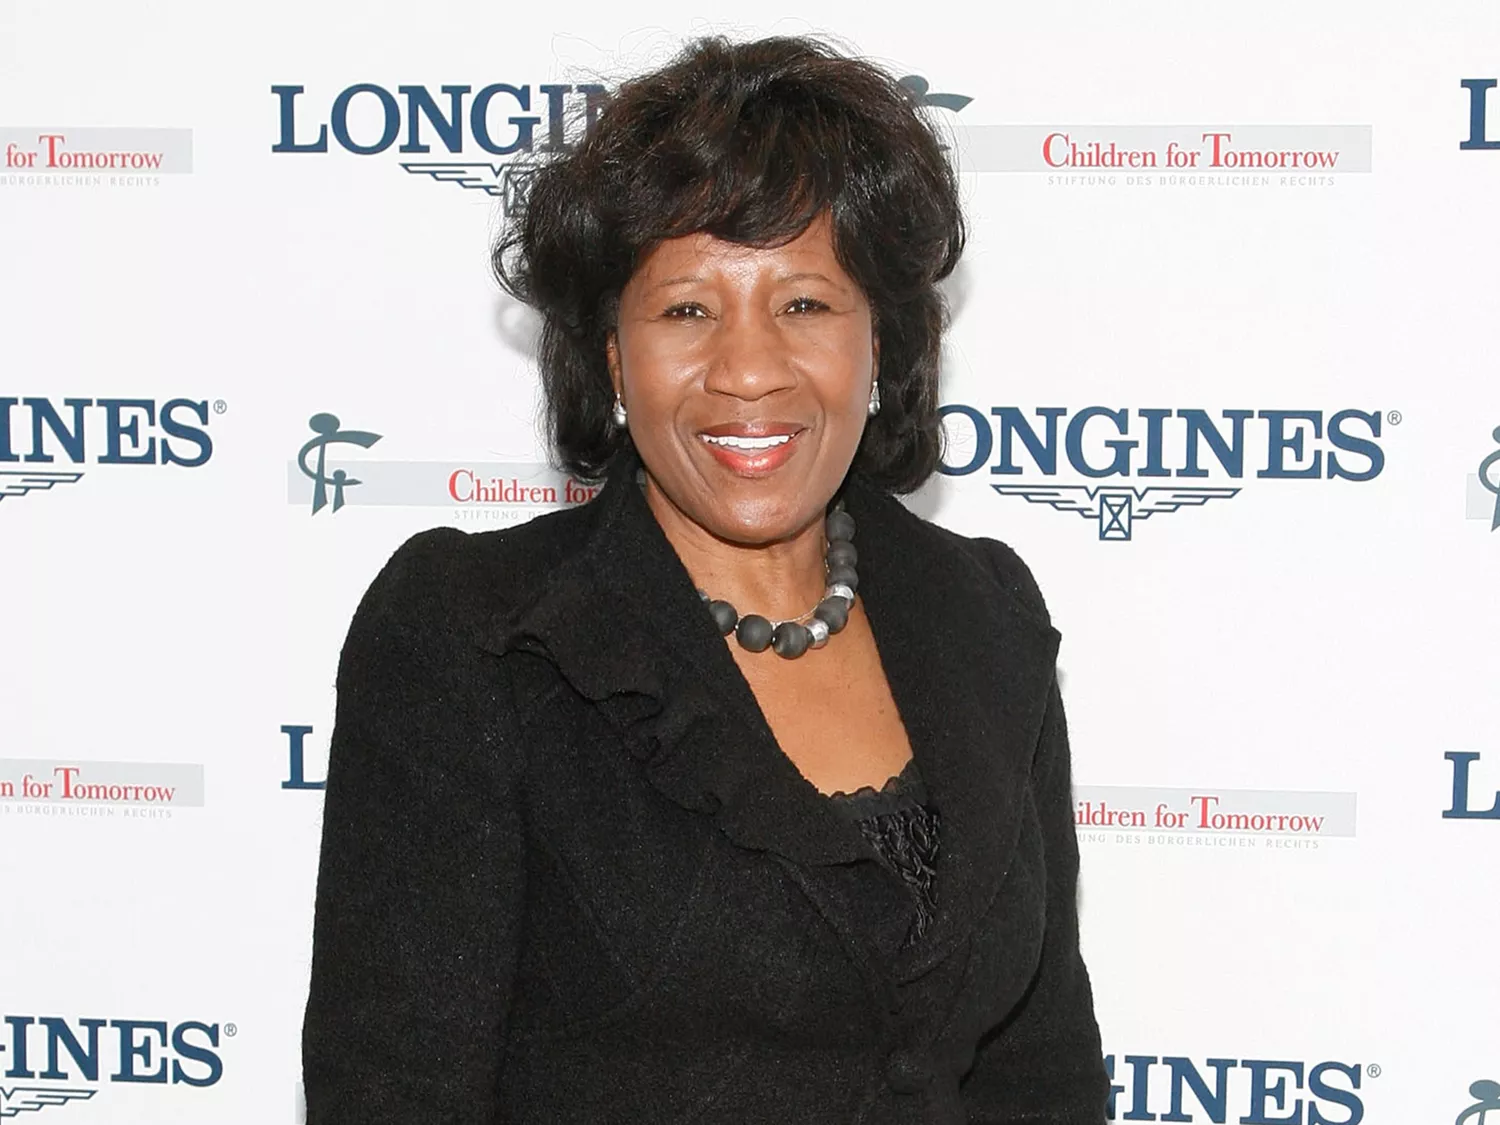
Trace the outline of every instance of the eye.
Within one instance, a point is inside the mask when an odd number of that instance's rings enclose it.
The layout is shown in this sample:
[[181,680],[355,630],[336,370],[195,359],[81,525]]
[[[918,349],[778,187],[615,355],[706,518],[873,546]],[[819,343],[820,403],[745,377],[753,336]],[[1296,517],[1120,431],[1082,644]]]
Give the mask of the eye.
[[682,319],[705,317],[709,314],[703,306],[694,302],[684,302],[668,307],[662,314],[665,318]]
[[828,310],[829,306],[825,303],[812,297],[803,296],[794,299],[786,306],[786,311],[795,314],[803,314]]

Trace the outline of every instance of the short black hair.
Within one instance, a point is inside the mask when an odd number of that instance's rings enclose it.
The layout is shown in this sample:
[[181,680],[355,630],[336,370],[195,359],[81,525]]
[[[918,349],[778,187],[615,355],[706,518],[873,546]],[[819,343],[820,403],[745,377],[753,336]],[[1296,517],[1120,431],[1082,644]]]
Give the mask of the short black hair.
[[869,421],[853,464],[871,483],[893,494],[913,491],[939,467],[938,375],[947,308],[937,284],[952,272],[962,252],[966,235],[954,168],[912,94],[882,68],[807,37],[775,37],[740,43],[711,36],[693,41],[668,65],[620,85],[577,146],[545,162],[531,177],[525,209],[507,225],[493,249],[493,266],[504,290],[541,312],[539,359],[549,440],[563,469],[596,480],[616,453],[630,445],[629,432],[611,423],[612,390],[605,345],[616,324],[619,295],[647,252],[662,240],[702,232],[741,244],[768,246],[792,240],[823,212],[829,213],[835,254],[871,304],[880,343],[878,378],[883,409]]

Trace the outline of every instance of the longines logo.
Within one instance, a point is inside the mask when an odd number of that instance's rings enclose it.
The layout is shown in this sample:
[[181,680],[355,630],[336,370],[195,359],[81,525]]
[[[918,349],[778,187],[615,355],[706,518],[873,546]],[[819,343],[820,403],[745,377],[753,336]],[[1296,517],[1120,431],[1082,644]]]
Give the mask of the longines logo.
[[1441,814],[1444,819],[1500,820],[1500,791],[1495,792],[1493,805],[1487,809],[1470,807],[1471,767],[1482,759],[1481,753],[1466,751],[1448,751],[1443,757],[1452,764],[1452,774],[1451,805]]
[[280,726],[280,732],[287,737],[288,778],[280,784],[282,789],[297,790],[322,790],[326,788],[326,780],[310,779],[306,776],[306,737],[313,733],[313,727],[306,725],[288,724]]
[[0,1120],[92,1098],[116,1084],[201,1088],[216,1086],[224,1074],[223,1040],[238,1035],[237,1025],[227,1022],[86,1018],[7,1014],[0,1018],[0,1079],[19,1080],[13,1085],[0,1085]]
[[[147,398],[92,398],[0,397],[0,500],[80,481],[85,474],[78,466],[175,466],[194,469],[207,463],[215,450],[208,429],[211,414],[224,414],[225,402],[180,398],[162,402]],[[16,469],[5,468],[16,463],[27,467]]]
[[[304,85],[273,85],[269,91],[277,99],[278,135],[270,150],[277,154],[328,154],[332,147],[354,156],[378,156],[394,147],[401,155],[426,157],[434,147],[458,159],[409,159],[398,162],[404,172],[484,193],[499,200],[504,213],[513,216],[524,208],[538,155],[568,150],[593,125],[610,92],[598,83],[491,83],[475,89],[473,85],[399,85],[394,90],[376,83],[360,81],[340,90],[320,113],[298,103],[308,94]],[[917,105],[956,112],[973,100],[961,94],[933,92],[926,77],[909,74],[898,81]]]
[[[939,409],[944,423],[943,474],[965,476],[989,465],[989,476],[1024,479],[990,485],[997,494],[1071,513],[1095,523],[1100,541],[1131,541],[1136,522],[1238,496],[1247,481],[1270,479],[1368,482],[1379,476],[1386,462],[1381,442],[1383,426],[1401,424],[1401,412],[1231,409],[1214,413],[1198,408],[1037,407],[1032,419],[1018,406],[991,406],[987,412],[970,404],[946,404]],[[1083,478],[1078,484],[1056,480],[1062,474]]]
[[1459,143],[1459,149],[1467,151],[1500,149],[1500,139],[1487,139],[1487,110],[1488,94],[1500,81],[1494,78],[1479,79],[1461,79],[1460,86],[1467,90],[1469,99],[1469,137]]

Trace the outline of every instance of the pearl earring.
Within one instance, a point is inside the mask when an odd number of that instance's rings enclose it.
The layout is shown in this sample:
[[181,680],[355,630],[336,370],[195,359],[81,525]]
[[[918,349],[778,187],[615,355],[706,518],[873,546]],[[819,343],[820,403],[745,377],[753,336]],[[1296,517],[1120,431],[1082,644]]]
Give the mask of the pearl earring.
[[871,418],[878,414],[881,406],[880,394],[878,381],[874,381],[872,385],[871,393],[868,406],[868,414]]
[[617,392],[611,412],[611,417],[614,423],[617,427],[624,428],[627,423],[627,412],[621,397]]

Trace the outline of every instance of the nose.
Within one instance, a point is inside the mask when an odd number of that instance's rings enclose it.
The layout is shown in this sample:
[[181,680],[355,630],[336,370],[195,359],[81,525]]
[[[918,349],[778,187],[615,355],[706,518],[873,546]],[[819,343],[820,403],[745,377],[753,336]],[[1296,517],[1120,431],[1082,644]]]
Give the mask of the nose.
[[749,402],[796,385],[797,378],[791,350],[771,312],[740,309],[723,318],[714,335],[714,348],[705,379],[705,389],[711,393],[729,395]]

